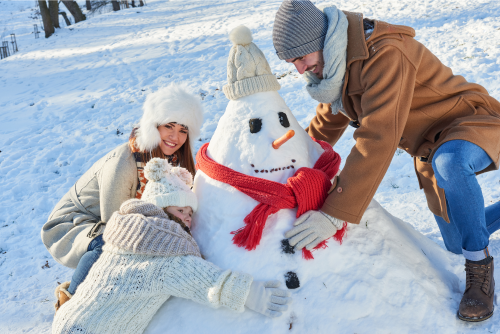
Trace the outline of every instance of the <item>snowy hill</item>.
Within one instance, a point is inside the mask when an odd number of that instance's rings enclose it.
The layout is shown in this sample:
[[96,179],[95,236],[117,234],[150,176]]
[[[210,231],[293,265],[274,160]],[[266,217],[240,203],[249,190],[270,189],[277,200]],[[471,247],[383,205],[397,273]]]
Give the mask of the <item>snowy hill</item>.
[[[304,83],[292,66],[281,61],[275,56],[271,37],[274,15],[281,1],[236,0],[228,1],[149,1],[147,6],[103,14],[67,28],[58,29],[52,37],[35,39],[32,33],[34,20],[30,18],[34,1],[0,1],[0,32],[16,32],[20,52],[0,62],[0,255],[0,333],[49,333],[53,315],[54,291],[56,284],[70,279],[72,271],[56,263],[40,241],[40,229],[54,206],[76,180],[98,159],[117,145],[126,141],[133,125],[140,117],[142,104],[147,94],[174,81],[186,81],[203,99],[205,121],[196,148],[209,141],[228,102],[221,90],[226,81],[226,62],[230,44],[226,34],[236,26],[243,23],[252,30],[254,41],[263,51],[282,86],[280,92],[302,126],[306,127],[314,112],[316,103],[305,92]],[[387,0],[375,2],[355,0],[333,2],[341,9],[362,13],[367,17],[415,27],[418,39],[431,49],[444,63],[469,80],[484,85],[493,96],[500,100],[500,5],[499,1],[433,0]],[[393,215],[409,223],[418,231],[443,248],[442,239],[414,174],[412,158],[398,151],[375,199]],[[449,325],[459,333],[500,332],[498,311],[489,321],[474,325],[454,321]],[[500,171],[479,176],[486,204],[500,200]],[[457,277],[459,290],[464,291],[463,257],[449,254],[449,272]],[[335,148],[345,160],[354,142],[350,128]],[[500,234],[491,236],[490,248],[494,257],[500,255]],[[443,305],[451,314],[455,313],[459,300]],[[367,313],[366,324],[358,333],[373,333]],[[495,278],[500,282],[498,269]]]

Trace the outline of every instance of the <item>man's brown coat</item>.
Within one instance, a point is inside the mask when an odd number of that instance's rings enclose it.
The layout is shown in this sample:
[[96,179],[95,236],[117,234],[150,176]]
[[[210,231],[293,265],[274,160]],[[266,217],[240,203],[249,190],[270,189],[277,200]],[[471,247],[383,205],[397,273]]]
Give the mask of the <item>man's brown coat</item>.
[[[350,119],[359,121],[360,127],[354,131],[355,145],[348,156],[344,168],[339,176],[337,184],[326,200],[322,210],[335,217],[353,223],[358,223],[382,180],[398,147],[404,150],[414,157],[415,167],[420,187],[424,189],[430,211],[449,222],[444,191],[437,186],[431,163],[433,154],[440,145],[451,140],[465,140],[482,147],[494,162],[488,169],[499,169],[500,141],[500,103],[490,96],[482,86],[468,82],[461,76],[457,76],[424,46],[413,38],[416,34],[411,27],[392,25],[376,20],[373,33],[365,40],[362,14],[346,12],[348,23],[347,68],[342,98],[343,105],[348,118],[341,113],[333,115],[329,104],[319,104],[307,131],[315,138],[335,144],[348,126]],[[425,163],[419,158],[429,159]]]

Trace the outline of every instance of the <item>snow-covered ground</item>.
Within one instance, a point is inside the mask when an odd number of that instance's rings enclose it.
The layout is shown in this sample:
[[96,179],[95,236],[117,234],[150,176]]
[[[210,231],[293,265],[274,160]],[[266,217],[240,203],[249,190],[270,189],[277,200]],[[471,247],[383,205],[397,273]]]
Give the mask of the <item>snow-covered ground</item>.
[[[31,32],[38,21],[31,18],[34,1],[0,1],[0,34],[15,32],[20,52],[0,62],[0,233],[0,333],[49,333],[53,314],[53,291],[57,283],[70,279],[72,271],[56,263],[47,252],[40,239],[40,230],[53,207],[75,181],[100,157],[127,139],[133,124],[140,118],[142,102],[147,94],[174,81],[186,81],[203,99],[206,119],[196,148],[209,141],[228,102],[221,90],[226,81],[226,64],[230,43],[226,34],[236,25],[245,24],[252,30],[255,42],[263,51],[282,85],[280,92],[302,126],[306,126],[313,115],[316,103],[306,94],[303,81],[291,65],[281,61],[275,56],[271,38],[274,15],[281,1],[257,0],[206,1],[173,0],[148,0],[147,6],[99,15],[81,23],[60,29],[52,37],[35,39]],[[368,17],[416,28],[417,39],[429,47],[444,63],[469,80],[484,85],[493,96],[500,100],[500,2],[493,0],[387,0],[381,1],[341,0],[334,3],[341,9],[363,13]],[[439,231],[415,179],[412,159],[407,154],[397,152],[375,198],[390,213],[407,222],[439,246],[444,247]],[[500,171],[479,175],[486,205],[500,200]],[[459,333],[500,333],[500,312],[482,324],[451,323]],[[345,159],[353,145],[351,128],[334,148]],[[450,255],[450,267],[460,279],[459,288],[464,289],[463,258]],[[493,234],[490,245],[493,257],[500,253],[500,234]],[[367,326],[360,333],[372,333],[373,329]],[[407,332],[420,332],[415,327]],[[498,270],[495,278],[500,282]]]

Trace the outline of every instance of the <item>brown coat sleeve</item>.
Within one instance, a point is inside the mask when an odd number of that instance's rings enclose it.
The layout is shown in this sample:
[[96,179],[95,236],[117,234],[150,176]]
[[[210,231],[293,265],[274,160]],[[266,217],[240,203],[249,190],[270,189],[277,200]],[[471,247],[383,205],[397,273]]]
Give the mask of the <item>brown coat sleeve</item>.
[[378,50],[369,60],[365,61],[361,75],[361,83],[364,89],[361,99],[361,111],[358,111],[360,126],[354,133],[355,145],[348,156],[344,168],[339,176],[337,187],[327,198],[321,210],[328,214],[339,219],[358,224],[364,212],[372,199],[388,168],[403,132],[410,108],[413,94],[416,72],[413,66],[397,48],[390,46],[385,46]]
[[333,147],[343,134],[349,123],[349,119],[339,112],[337,115],[332,114],[331,104],[321,103],[316,107],[316,116],[312,119],[308,128],[306,128],[306,132],[313,138],[327,142]]

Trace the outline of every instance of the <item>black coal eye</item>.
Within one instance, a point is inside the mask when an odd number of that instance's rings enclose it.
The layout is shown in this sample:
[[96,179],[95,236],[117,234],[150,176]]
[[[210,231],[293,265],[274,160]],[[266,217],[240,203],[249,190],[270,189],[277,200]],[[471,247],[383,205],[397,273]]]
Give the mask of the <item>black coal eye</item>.
[[278,114],[280,123],[283,127],[288,128],[290,125],[287,115],[283,112],[279,112]]
[[249,124],[250,132],[252,133],[256,133],[260,131],[262,127],[262,120],[258,118],[254,118],[249,120]]

